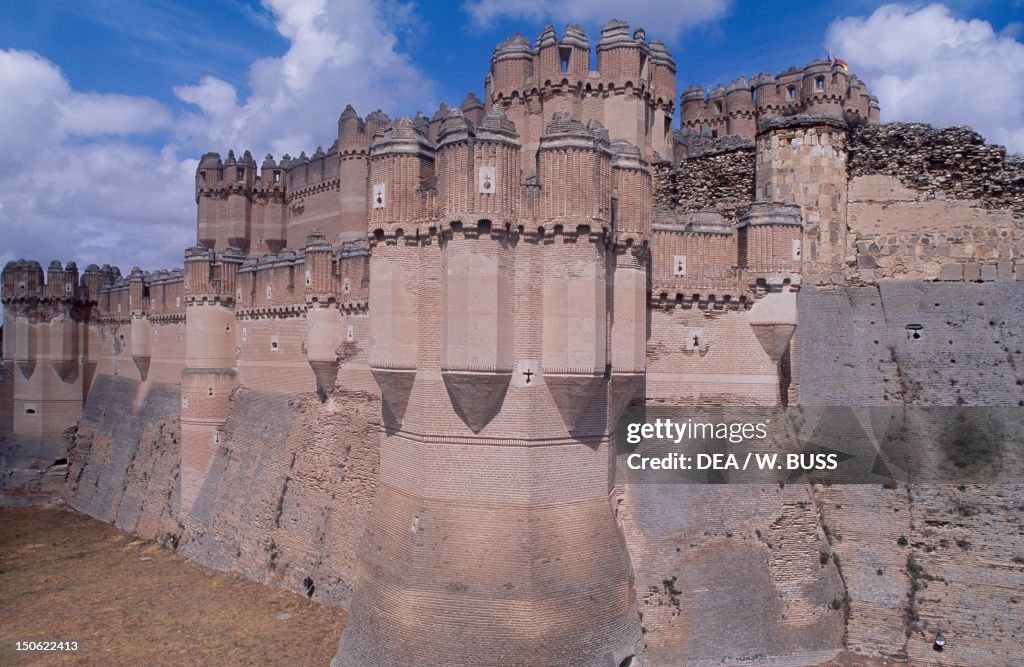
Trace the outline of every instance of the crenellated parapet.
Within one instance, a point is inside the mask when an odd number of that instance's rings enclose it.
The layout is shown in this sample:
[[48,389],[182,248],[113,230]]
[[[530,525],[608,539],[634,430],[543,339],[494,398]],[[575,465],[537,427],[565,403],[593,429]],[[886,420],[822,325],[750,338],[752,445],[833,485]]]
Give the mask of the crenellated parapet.
[[759,122],[770,118],[804,113],[823,115],[850,122],[878,123],[879,109],[877,98],[869,94],[865,84],[849,72],[847,64],[841,60],[817,60],[800,69],[792,68],[775,76],[762,73],[750,78],[740,77],[726,86],[719,85],[706,92],[699,86],[691,86],[680,96],[681,129],[717,137],[739,135],[753,139],[756,135]]

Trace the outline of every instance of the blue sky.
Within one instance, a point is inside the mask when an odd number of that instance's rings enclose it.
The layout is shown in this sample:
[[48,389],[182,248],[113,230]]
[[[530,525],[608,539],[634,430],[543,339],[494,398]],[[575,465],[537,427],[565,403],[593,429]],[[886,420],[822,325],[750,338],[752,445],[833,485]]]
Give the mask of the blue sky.
[[644,3],[607,0],[480,0],[411,3],[398,0],[226,0],[222,2],[155,0],[65,0],[50,2],[5,2],[0,34],[0,168],[0,262],[23,256],[47,262],[52,258],[150,268],[180,265],[183,249],[195,239],[192,181],[196,159],[205,150],[252,149],[255,155],[307,152],[332,143],[337,115],[350,102],[363,115],[380,106],[392,117],[421,110],[430,115],[442,100],[458,104],[469,90],[481,93],[493,45],[516,31],[534,39],[545,23],[580,23],[595,44],[607,18],[624,18],[667,44],[678,64],[678,90],[696,82],[705,86],[761,71],[776,72],[831,53],[845,57],[881,99],[884,120],[918,120],[942,124],[970,124],[996,142],[1024,152],[1024,0],[950,0],[943,4],[889,4],[868,1],[774,2],[735,0],[656,0]]

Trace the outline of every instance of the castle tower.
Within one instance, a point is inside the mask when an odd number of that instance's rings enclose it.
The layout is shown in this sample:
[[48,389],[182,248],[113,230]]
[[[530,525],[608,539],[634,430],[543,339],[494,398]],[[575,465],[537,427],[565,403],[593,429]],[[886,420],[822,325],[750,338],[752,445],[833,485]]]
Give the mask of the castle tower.
[[751,82],[758,117],[765,117],[777,115],[782,106],[782,102],[778,85],[774,76],[762,73],[755,76]]
[[228,417],[230,395],[236,385],[235,289],[238,269],[244,258],[237,250],[217,253],[198,247],[187,250],[185,258],[186,333],[185,368],[182,373],[180,492],[182,516],[188,516],[204,484]]
[[536,176],[536,158],[540,137],[555,114],[566,113],[585,122],[595,120],[608,128],[611,138],[626,141],[640,148],[644,159],[671,158],[671,120],[675,105],[675,63],[664,44],[657,41],[647,44],[645,31],[639,28],[631,34],[627,23],[613,19],[603,29],[597,48],[597,70],[590,70],[590,41],[578,25],[567,25],[560,40],[553,26],[546,26],[537,39],[533,49],[524,37],[517,35],[499,44],[493,53],[490,71],[485,81],[488,108],[500,106],[517,128],[521,145],[521,164],[525,178]]
[[845,68],[833,62],[825,60],[820,60],[813,62],[804,68],[802,80],[802,97],[805,110],[809,113],[822,114],[842,119],[849,89],[849,76]]
[[778,117],[761,121],[757,138],[757,154],[755,186],[756,201],[794,204],[800,207],[803,229],[800,251],[804,280],[816,284],[839,283],[843,278],[842,272],[845,264],[847,232],[847,128],[843,120],[823,115],[802,114],[789,117]]
[[211,249],[218,247],[226,247],[226,238],[222,232],[221,222],[224,216],[221,194],[223,187],[223,165],[219,153],[210,152],[203,155],[197,167],[196,180],[197,224],[197,245]]
[[255,196],[253,200],[252,225],[251,235],[255,242],[250,249],[250,254],[259,255],[266,253],[276,253],[285,247],[287,238],[285,196],[286,191],[284,165],[278,165],[271,154],[267,154],[261,166]]
[[727,123],[726,134],[733,135],[753,136],[756,132],[756,112],[750,84],[745,77],[741,77],[726,88],[725,101],[727,112]]
[[4,315],[4,366],[12,374],[10,390],[13,401],[11,425],[14,434],[30,438],[44,449],[55,452],[67,450],[63,433],[81,418],[84,395],[84,381],[81,365],[83,322],[89,313],[80,301],[79,274],[73,261],[65,266],[54,260],[48,267],[45,278],[39,262],[19,260],[6,265],[2,275]]
[[628,24],[623,21],[611,20],[602,28],[600,40],[597,47],[597,62],[601,77],[614,86],[616,92],[605,101],[602,119],[613,137],[647,149],[649,132],[647,125],[646,103],[642,91],[649,87],[650,69],[650,52],[641,29],[630,37]]
[[694,85],[688,88],[682,95],[680,99],[681,115],[681,127],[690,129],[696,131],[702,126],[707,124],[705,97],[702,87]]
[[[541,138],[538,160],[541,185],[536,218],[515,209],[521,174],[502,166],[519,164],[517,132],[500,109],[492,109],[477,128],[458,112],[446,117],[436,151],[438,217],[427,216],[416,188],[432,185],[433,152],[428,141],[401,119],[375,143],[370,156],[371,187],[387,186],[371,211],[371,365],[384,396],[380,483],[364,537],[351,613],[333,665],[621,665],[644,652],[629,560],[611,503],[613,456],[609,441],[609,334],[614,287],[613,158],[605,130],[557,114]],[[618,182],[646,210],[643,167],[633,154],[630,173]],[[627,227],[643,227],[643,216],[624,222]],[[635,318],[634,342],[645,322]]]
[[612,424],[616,423],[629,402],[643,395],[646,366],[647,279],[650,261],[650,240],[652,221],[653,186],[649,169],[638,148],[626,142],[618,141],[611,143],[613,188],[613,217],[616,242],[613,247],[614,272],[611,291],[612,319],[610,333],[611,380],[608,400]]

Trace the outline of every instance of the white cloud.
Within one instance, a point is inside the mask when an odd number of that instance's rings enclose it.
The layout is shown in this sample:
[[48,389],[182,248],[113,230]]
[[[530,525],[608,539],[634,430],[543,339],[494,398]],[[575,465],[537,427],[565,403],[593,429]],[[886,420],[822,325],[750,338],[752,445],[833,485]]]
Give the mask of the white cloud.
[[214,77],[204,77],[198,84],[175,87],[174,92],[183,101],[198,106],[200,113],[192,118],[189,127],[191,134],[213,147],[251,148],[256,156],[268,151],[278,155],[313,149],[320,143],[326,148],[336,137],[336,122],[345,104],[351,104],[364,114],[381,107],[393,115],[406,112],[432,96],[434,86],[397,47],[395,28],[407,23],[411,4],[360,2],[331,3],[324,0],[264,0],[281,34],[291,42],[287,52],[279,58],[264,58],[253,63],[249,73],[250,97],[239,102],[235,86]]
[[649,37],[672,40],[685,28],[722,18],[728,10],[732,0],[653,0],[646,2],[625,3],[620,0],[535,0],[531,2],[520,0],[468,0],[463,7],[478,28],[490,28],[498,19],[507,18],[535,21],[554,20],[583,23],[589,25],[603,25],[612,17],[627,20],[633,27],[643,27],[647,30]]
[[7,247],[3,257],[21,256],[37,259],[45,265],[50,259],[75,260],[82,268],[89,263],[141,264],[151,267],[180,264],[181,249],[193,236],[186,204],[193,184],[194,162],[179,158],[173,148],[158,150],[148,147],[136,137],[169,126],[172,112],[150,98],[73,91],[58,66],[32,52],[9,50],[0,53],[0,138],[0,153],[6,157],[0,164],[0,227]]
[[867,17],[848,17],[835,21],[828,29],[826,40],[832,52],[847,59],[853,71],[867,82],[872,93],[879,96],[883,121],[916,121],[942,125],[969,124],[991,142],[1006,145],[1010,151],[1024,152],[1024,44],[1008,36],[997,34],[987,21],[956,18],[946,6],[939,4],[918,7],[897,4],[880,7]]
[[74,260],[83,268],[90,263],[113,263],[126,270],[135,264],[151,269],[181,265],[184,249],[195,242],[194,172],[199,155],[207,150],[252,149],[259,160],[266,151],[297,154],[334,141],[338,116],[348,102],[364,114],[381,106],[392,114],[406,112],[432,97],[433,86],[398,49],[396,36],[380,13],[385,7],[408,22],[412,6],[360,0],[337,3],[320,0],[265,0],[265,6],[290,48],[281,57],[256,60],[249,69],[248,95],[240,100],[239,86],[210,75],[172,88],[184,108],[178,111],[149,98],[73,89],[58,65],[33,52],[0,49],[0,204],[0,233],[4,241],[0,259],[33,258],[46,265],[51,259]]
[[89,137],[103,135],[121,135],[147,133],[168,127],[172,121],[171,113],[156,100],[115,94],[75,93],[70,95],[59,104],[60,114],[59,126],[70,135]]

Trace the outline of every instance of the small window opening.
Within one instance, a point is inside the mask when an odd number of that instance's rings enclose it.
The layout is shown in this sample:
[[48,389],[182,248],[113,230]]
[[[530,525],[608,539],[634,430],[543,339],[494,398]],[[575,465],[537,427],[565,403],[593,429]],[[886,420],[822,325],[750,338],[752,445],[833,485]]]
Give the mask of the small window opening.
[[66,458],[58,458],[53,462],[53,466],[67,465],[68,463],[68,459]]
[[245,168],[237,168],[237,180],[242,181],[245,179]]
[[312,598],[315,592],[316,587],[312,577],[306,576],[303,581],[303,585],[305,590],[305,593],[308,598]]
[[712,130],[711,134],[712,138],[718,138],[718,130]]
[[815,88],[816,92],[823,92],[825,89],[825,78],[820,76],[815,79]]
[[281,173],[278,169],[273,172],[273,183],[278,185],[281,181]]
[[919,340],[922,338],[922,334],[923,326],[919,324],[909,324],[905,326],[908,333],[908,337],[913,340]]
[[214,395],[214,389],[211,387],[209,387],[208,390],[208,396],[213,397]]
[[36,414],[36,410],[33,408],[26,408],[25,411],[26,414]]
[[561,73],[569,73],[570,71],[571,48],[565,47],[559,47],[560,69]]
[[796,86],[792,85],[787,88],[787,98],[791,101],[796,100],[797,96],[797,91]]
[[723,105],[721,101],[715,101],[714,106],[716,114],[722,114],[723,112]]

